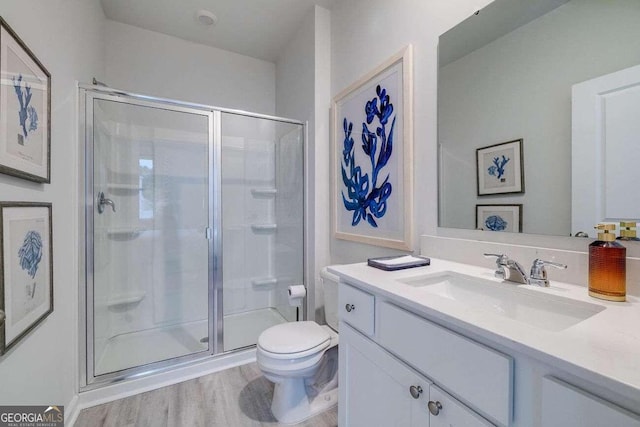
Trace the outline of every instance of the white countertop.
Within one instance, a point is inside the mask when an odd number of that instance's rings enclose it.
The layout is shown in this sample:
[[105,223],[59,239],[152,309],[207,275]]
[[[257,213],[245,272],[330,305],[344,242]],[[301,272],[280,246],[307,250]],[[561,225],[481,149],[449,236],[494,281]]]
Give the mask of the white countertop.
[[[430,266],[390,272],[368,267],[365,263],[333,266],[327,269],[342,279],[363,289],[397,301],[412,311],[451,327],[463,328],[472,334],[506,347],[610,389],[640,403],[640,299],[628,295],[627,302],[610,302],[589,297],[587,287],[551,281],[551,286],[547,288],[528,285],[515,285],[493,277],[494,270],[432,258]],[[528,289],[545,294],[555,295],[602,306],[604,310],[583,321],[560,331],[550,331],[519,321],[505,318],[488,310],[471,309],[463,303],[445,298],[399,281],[413,277],[445,271],[452,271],[496,282],[496,286],[524,286]]]

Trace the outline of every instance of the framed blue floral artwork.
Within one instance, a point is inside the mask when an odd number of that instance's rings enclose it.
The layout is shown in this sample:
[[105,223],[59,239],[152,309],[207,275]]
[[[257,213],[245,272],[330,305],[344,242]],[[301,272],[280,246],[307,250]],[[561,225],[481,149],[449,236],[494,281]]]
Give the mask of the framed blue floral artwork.
[[479,230],[499,232],[510,232],[517,233],[522,232],[522,204],[505,204],[503,205],[476,205],[476,228]]
[[4,20],[0,18],[0,172],[40,183],[50,183],[51,76],[43,65]]
[[332,117],[333,165],[332,174],[332,226],[335,238],[403,250],[412,250],[412,198],[413,194],[412,141],[412,47],[408,46],[339,93],[333,100]]
[[515,140],[480,148],[476,150],[477,167],[477,192],[478,196],[485,195],[519,193],[524,193],[524,180],[523,153],[522,149],[523,139]]
[[51,203],[3,202],[0,205],[0,316],[3,320],[0,324],[0,355],[6,352],[29,333],[53,311],[53,279],[52,234]]

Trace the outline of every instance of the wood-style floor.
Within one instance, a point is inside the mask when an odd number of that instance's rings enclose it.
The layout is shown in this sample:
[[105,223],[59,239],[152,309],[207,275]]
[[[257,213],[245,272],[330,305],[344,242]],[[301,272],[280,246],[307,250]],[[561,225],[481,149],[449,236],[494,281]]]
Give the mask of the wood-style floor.
[[[159,389],[82,410],[75,424],[76,427],[95,427],[106,426],[128,427],[133,426],[168,427],[214,426],[227,427],[279,426],[269,410],[273,392],[273,384],[263,377],[256,364],[252,363]],[[304,427],[337,427],[337,406],[330,410],[316,416],[301,424]]]

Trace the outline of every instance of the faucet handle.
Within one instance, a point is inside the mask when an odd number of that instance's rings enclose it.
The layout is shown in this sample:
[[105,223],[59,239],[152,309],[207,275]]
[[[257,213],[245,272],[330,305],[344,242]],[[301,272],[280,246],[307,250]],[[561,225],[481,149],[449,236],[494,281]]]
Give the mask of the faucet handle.
[[566,269],[568,266],[565,264],[549,261],[547,261],[539,259],[535,259],[533,262],[533,266],[539,267],[550,266],[560,269]]
[[496,264],[497,268],[494,273],[494,277],[505,280],[505,272],[504,267],[509,260],[508,256],[504,254],[500,254],[484,253],[484,257],[487,258],[496,257]]
[[504,254],[498,254],[488,253],[484,253],[484,257],[487,258],[495,257],[496,259],[496,263],[506,262],[508,260],[508,256]]
[[549,282],[547,276],[547,272],[544,266],[551,266],[560,269],[566,269],[567,265],[565,264],[537,259],[536,258],[533,262],[530,274],[529,283],[535,285],[547,287],[549,286]]

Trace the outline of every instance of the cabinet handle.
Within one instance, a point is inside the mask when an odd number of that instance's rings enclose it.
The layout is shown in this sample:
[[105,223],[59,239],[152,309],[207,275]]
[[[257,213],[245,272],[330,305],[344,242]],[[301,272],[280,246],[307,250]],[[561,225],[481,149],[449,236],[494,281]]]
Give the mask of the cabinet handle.
[[429,410],[432,415],[437,416],[443,408],[442,404],[438,401],[429,401],[427,406]]
[[416,386],[412,385],[409,389],[411,395],[414,399],[418,399],[422,393],[423,391],[422,387],[420,386]]
[[355,310],[355,305],[351,304],[346,304],[345,308],[347,312],[351,312],[351,311]]

